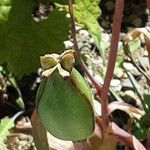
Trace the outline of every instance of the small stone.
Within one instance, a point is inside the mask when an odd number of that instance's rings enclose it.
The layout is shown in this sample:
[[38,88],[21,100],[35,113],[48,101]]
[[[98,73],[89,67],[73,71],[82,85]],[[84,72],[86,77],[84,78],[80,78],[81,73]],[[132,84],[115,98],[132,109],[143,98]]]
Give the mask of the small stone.
[[110,38],[109,34],[103,33],[102,32],[101,37],[102,41],[107,42],[111,41],[110,40]]
[[19,135],[19,140],[25,140],[26,139],[26,135],[22,134]]
[[82,29],[83,28],[77,25],[75,27],[76,31],[78,31]]
[[36,80],[37,83],[40,83],[41,82],[41,78],[39,77],[37,77]]
[[25,144],[26,146],[27,142],[25,139],[24,141],[20,141],[19,144],[20,145],[24,146]]
[[124,69],[119,68],[115,68],[114,75],[116,78],[122,78],[124,73],[123,70]]
[[138,90],[140,87],[141,87],[138,82],[137,82],[133,76],[134,75],[130,76],[131,80],[132,80],[133,84],[131,82],[129,78],[122,80],[122,84],[121,82],[123,90],[126,91],[124,90],[134,89],[133,83]]
[[144,67],[142,68],[150,68],[150,64],[148,58],[149,57],[139,57],[139,61],[141,65],[142,66]]
[[68,12],[66,15],[66,18],[70,18],[70,14]]
[[81,49],[82,51],[87,52],[90,50],[89,47],[85,46],[84,45]]
[[85,43],[85,42],[89,41],[90,37],[88,36],[82,35],[78,34],[80,35],[77,35],[77,42],[81,42]]
[[70,41],[68,40],[63,42],[65,46],[66,49],[69,49],[73,47],[73,43]]
[[78,48],[80,49],[84,46],[83,42],[79,41],[78,44]]
[[148,51],[146,50],[144,50],[144,56],[148,57],[146,56],[148,56]]
[[119,91],[117,92],[121,91],[122,87],[121,83],[119,86],[114,87],[116,91]]
[[125,88],[132,88],[133,89],[134,88],[130,80],[127,78],[128,79],[124,79],[122,82],[122,87]]
[[32,142],[31,145],[33,148],[35,145],[35,143]]
[[138,70],[138,69],[134,67],[134,69],[130,71],[131,74],[135,76],[140,76],[141,74]]
[[135,98],[135,94],[132,90],[128,90],[124,92],[126,96],[130,96],[131,98]]
[[18,150],[22,150],[22,145],[19,145],[18,148]]
[[104,82],[102,78],[98,75],[96,75],[94,76],[95,80],[96,80],[101,84],[105,83]]
[[18,137],[14,137],[14,144],[18,144],[20,141]]
[[41,76],[43,69],[41,68],[40,67],[37,71],[38,76]]
[[110,86],[115,87],[119,86],[121,83],[121,81],[117,79],[112,79],[114,80],[111,80]]
[[[145,39],[144,34],[140,34],[139,36],[141,43],[141,44],[145,44]],[[145,53],[145,50],[144,51]],[[146,51],[147,51],[147,50],[146,49]],[[147,52],[147,54],[148,54],[148,53]]]
[[87,30],[81,29],[83,30],[79,30],[79,34],[82,35],[89,36],[89,32]]
[[128,62],[124,62],[123,65],[124,68],[128,71],[135,69],[134,68],[133,64]]
[[118,43],[118,49],[123,49],[123,44],[120,40]]
[[94,42],[94,38],[90,38],[90,41],[89,41],[92,45]]
[[91,48],[91,44],[87,43],[84,43],[84,46],[86,46],[90,49]]
[[127,75],[124,71],[123,75],[123,79],[124,77],[125,79],[129,77]]
[[101,105],[98,101],[94,100],[93,102],[94,106],[94,110],[96,114],[96,115],[101,116]]

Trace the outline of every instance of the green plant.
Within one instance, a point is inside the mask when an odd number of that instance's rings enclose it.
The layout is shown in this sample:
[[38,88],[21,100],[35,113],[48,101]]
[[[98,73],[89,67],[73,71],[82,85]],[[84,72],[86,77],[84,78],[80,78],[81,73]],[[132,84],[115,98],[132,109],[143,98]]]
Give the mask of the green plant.
[[[0,54],[1,62],[7,61],[10,69],[19,76],[23,75],[25,73],[29,73],[38,67],[38,56],[47,53],[56,52],[52,54],[48,54],[40,57],[41,65],[43,69],[42,76],[42,80],[37,94],[36,103],[36,108],[32,116],[33,135],[37,149],[49,150],[47,135],[47,130],[56,137],[55,142],[58,143],[60,139],[73,141],[70,143],[63,141],[66,145],[65,150],[83,149],[88,150],[98,150],[111,149],[115,145],[116,147],[116,141],[124,142],[127,145],[136,150],[145,150],[145,147],[137,140],[135,136],[126,132],[113,122],[110,121],[109,117],[113,111],[119,108],[129,114],[133,114],[133,113],[142,115],[142,112],[136,108],[124,103],[114,102],[108,103],[108,96],[110,84],[113,75],[117,54],[118,44],[122,17],[124,6],[124,0],[117,0],[115,6],[115,11],[113,21],[112,34],[112,38],[110,46],[110,50],[107,69],[103,85],[100,85],[89,72],[83,60],[79,50],[76,37],[75,20],[90,31],[91,35],[94,37],[96,46],[101,50],[100,39],[100,27],[97,21],[100,11],[98,7],[99,0],[75,0],[75,4],[72,4],[72,0],[68,0],[69,9],[66,5],[59,4],[54,2],[55,9],[51,12],[47,10],[50,14],[46,20],[42,20],[42,17],[47,17],[46,14],[40,14],[44,16],[36,16],[39,20],[39,22],[35,22],[33,18],[32,18],[34,7],[40,8],[40,6],[46,8],[47,5],[46,0],[39,1],[23,0],[4,0],[0,2],[0,26],[2,31],[0,33]],[[91,92],[89,87],[79,72],[73,67],[74,61],[74,56],[80,65],[82,70],[89,79],[96,90],[101,104],[101,116],[97,116],[94,112]],[[74,44],[74,50],[65,51],[61,54],[63,48],[62,42],[68,33],[67,22],[63,13],[57,10],[61,8],[70,13],[71,33]],[[13,126],[14,118],[11,120],[2,120],[1,125],[8,124],[6,129],[0,128],[0,132],[5,131],[1,143],[8,133],[8,129]],[[17,87],[13,80],[11,80],[15,88],[17,89]],[[104,52],[100,51],[103,58]],[[24,22],[28,24],[27,26]]]
[[[102,108],[101,117],[97,116],[96,121],[99,131],[102,135],[98,135],[96,129],[95,132],[89,138],[87,135],[87,140],[85,145],[80,146],[80,148],[87,149],[92,149],[96,150],[101,149],[109,149],[111,148],[107,145],[108,139],[121,141],[124,142],[132,147],[137,150],[143,150],[145,149],[143,145],[132,135],[131,135],[120,128],[114,123],[109,121],[109,116],[112,111],[116,109],[115,103],[112,103],[108,104],[108,97],[107,97],[109,89],[110,82],[112,78],[116,60],[118,43],[121,24],[121,20],[122,16],[124,2],[125,1],[121,0],[116,1],[116,4],[114,18],[113,23],[112,38],[111,42],[109,58],[107,70],[103,86],[101,87],[89,73],[83,61],[82,60],[78,47],[75,30],[75,24],[74,20],[73,9],[72,0],[69,0],[69,12],[71,17],[72,31],[72,36],[74,40],[74,48],[76,51],[78,58],[78,59],[83,70],[90,79],[97,90],[97,94],[99,95]],[[45,95],[44,98],[47,102],[48,98],[50,101],[50,94],[49,97],[46,91],[51,88],[55,86],[54,85],[53,78],[56,78],[60,82],[61,79],[57,78],[57,75],[55,75],[56,77],[52,75],[49,76],[51,73],[53,68],[54,61],[50,60],[52,61],[46,61],[47,72],[43,71],[47,74],[47,79],[45,83],[42,80],[42,85],[39,90],[38,97],[42,95],[45,91]],[[47,125],[51,122],[48,123],[45,127],[54,135],[59,138],[75,141],[81,140],[82,138],[77,137],[78,136],[78,132],[73,136],[76,136],[76,140],[75,139],[71,137],[69,139],[70,134],[59,128],[63,127],[62,123],[58,124],[59,123],[56,124],[62,126],[60,127],[57,127],[58,131],[53,132],[54,126],[50,127]],[[44,125],[47,120],[44,116],[41,119],[41,121]],[[52,99],[58,99],[57,96],[61,96],[62,94],[58,95],[56,94],[58,93],[54,94]],[[80,115],[82,116],[84,109],[84,108],[80,110],[80,106],[78,111],[82,114]],[[41,117],[42,113],[43,112],[40,112],[38,107],[37,106],[37,110],[40,117]],[[51,107],[51,109],[46,112],[51,114],[48,115],[51,115],[53,109]],[[76,104],[74,104],[74,111],[76,111]],[[88,131],[88,123],[87,127],[83,130]],[[54,117],[54,121],[52,123],[56,121],[58,119]],[[67,121],[65,122],[66,126],[69,121],[65,120]],[[63,78],[65,83],[67,78]],[[77,127],[75,123],[72,127]],[[45,111],[44,106],[41,110]],[[56,72],[51,74],[57,74],[59,73]],[[48,82],[53,83],[53,84],[47,84]],[[57,82],[56,85],[61,86]],[[62,87],[64,83],[60,83]],[[70,61],[68,59],[66,62],[68,61],[68,64]],[[64,136],[61,136],[61,132],[63,132],[62,135]],[[55,62],[60,62],[61,64],[61,61],[57,61]],[[49,103],[45,102],[45,105]],[[66,106],[65,109],[69,109]],[[44,86],[45,88],[40,89]],[[39,97],[37,100],[40,101]],[[74,122],[74,119],[71,120]],[[58,67],[59,72],[60,72],[59,68]],[[78,86],[79,88],[80,90],[80,86]],[[119,104],[117,105],[121,105],[123,104]],[[77,77],[76,80],[78,80]],[[62,57],[57,57],[60,58]],[[45,66],[44,69],[45,71]],[[63,69],[65,68],[64,66]],[[55,88],[56,89],[59,87]],[[44,99],[43,102],[44,104]],[[81,101],[83,100],[78,100]],[[92,145],[91,147],[89,146]]]

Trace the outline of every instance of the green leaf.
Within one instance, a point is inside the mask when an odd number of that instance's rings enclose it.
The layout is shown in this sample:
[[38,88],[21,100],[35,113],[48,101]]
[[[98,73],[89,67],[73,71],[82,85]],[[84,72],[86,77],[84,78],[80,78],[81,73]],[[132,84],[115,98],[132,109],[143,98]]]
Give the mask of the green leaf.
[[133,131],[136,137],[140,138],[141,139],[145,138],[147,133],[147,131],[150,125],[150,116],[149,118],[150,114],[150,95],[144,95],[144,98],[142,102],[143,106],[144,109],[146,113],[139,121],[135,121],[135,125],[134,126]]
[[8,12],[10,11],[11,7],[11,1],[9,0],[1,0],[0,3],[0,23],[2,23],[8,19]]
[[62,52],[64,47],[62,42],[67,38],[68,28],[67,21],[64,12],[60,12],[57,10],[50,12],[48,19],[39,22],[35,22],[32,17],[33,9],[35,5],[35,0],[2,0],[0,3],[0,59],[0,63],[7,62],[10,70],[16,74],[20,76],[24,74],[28,74],[34,71],[38,68],[39,62],[39,56],[45,53],[56,52]]
[[83,88],[88,85],[84,81],[80,81],[80,84],[78,88],[77,85],[79,81],[73,82],[78,78],[81,80],[85,80],[81,77],[81,74],[79,78],[79,74],[78,72],[76,76],[76,71],[72,72],[72,74],[75,74],[70,76],[74,79],[70,79],[72,78],[65,79],[59,74],[57,70],[56,69],[48,78],[44,78],[42,81],[37,94],[36,107],[37,105],[37,111],[41,121],[44,126],[51,134],[60,139],[66,140],[77,141],[86,139],[89,136],[93,133],[94,129],[94,114],[91,102],[91,94],[86,93],[91,92],[87,86],[84,90]]
[[6,139],[6,137],[9,133],[9,129],[13,127],[14,127],[14,119],[6,117],[2,119],[0,125],[0,143],[3,143],[4,139]]
[[13,127],[14,127],[14,120],[23,112],[19,112],[15,115],[13,116],[15,117],[10,118],[6,117],[1,120],[0,123],[0,148],[1,150],[3,146],[3,149],[5,147],[4,142],[4,141],[9,133],[9,129]]
[[100,27],[98,22],[97,19],[100,15],[100,9],[98,5],[99,5],[100,1],[101,0],[76,0],[74,1],[75,3],[74,10],[74,14],[77,21],[79,23],[85,26],[90,32],[95,41],[97,47],[100,51],[100,43],[101,35],[100,37],[101,32],[100,31]]
[[134,39],[128,42],[127,47],[128,45],[128,49],[131,53],[132,52],[136,50],[141,46],[141,42],[140,42],[139,38],[135,38],[137,39]]

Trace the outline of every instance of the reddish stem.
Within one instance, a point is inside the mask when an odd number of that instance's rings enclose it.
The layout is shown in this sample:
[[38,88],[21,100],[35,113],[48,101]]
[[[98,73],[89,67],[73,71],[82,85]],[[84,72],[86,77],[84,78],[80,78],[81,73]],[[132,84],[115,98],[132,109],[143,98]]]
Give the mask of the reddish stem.
[[147,7],[149,11],[150,14],[150,0],[147,0]]
[[102,87],[94,78],[90,73],[88,70],[88,69],[84,62],[81,60],[81,66],[83,69],[85,73],[92,83],[95,88],[96,88],[97,94],[100,94],[102,89]]
[[74,43],[74,48],[76,52],[77,56],[78,59],[82,69],[84,72],[88,77],[91,81],[94,87],[96,88],[98,94],[99,93],[101,92],[101,86],[93,77],[89,72],[87,67],[83,61],[82,60],[78,46],[77,40],[76,37],[75,21],[74,19],[73,10],[72,0],[68,0],[69,6],[69,10],[71,23],[71,27],[72,35]]
[[75,22],[73,11],[73,7],[72,0],[68,0],[69,8],[70,19],[71,25],[71,32],[73,40],[74,46],[74,50],[76,51],[78,58],[79,56],[79,62],[81,57],[80,55],[80,52],[78,46],[76,36]]
[[114,14],[112,30],[112,36],[110,49],[107,70],[104,82],[100,96],[102,108],[102,116],[103,124],[106,130],[108,129],[109,125],[108,108],[108,93],[111,80],[113,76],[114,69],[117,55],[118,44],[120,31],[121,25],[122,17],[124,6],[124,0],[116,0],[115,6],[115,10]]

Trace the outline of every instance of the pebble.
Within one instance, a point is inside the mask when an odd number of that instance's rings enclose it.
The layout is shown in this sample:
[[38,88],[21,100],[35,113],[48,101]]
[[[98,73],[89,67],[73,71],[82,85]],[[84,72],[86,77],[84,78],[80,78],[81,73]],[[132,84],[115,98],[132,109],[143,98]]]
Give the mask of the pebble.
[[129,72],[133,74],[132,75],[136,76],[140,76],[141,74],[138,70],[138,69],[134,67],[134,69]]
[[14,137],[14,144],[18,144],[20,141],[18,137]]
[[102,78],[98,75],[95,75],[94,77],[96,81],[97,79],[97,83],[98,82],[101,84],[105,83],[104,82]]
[[114,75],[116,78],[122,78],[124,73],[123,69],[121,68],[115,68]]
[[[121,83],[124,90],[130,89],[134,89],[134,87],[129,78],[125,79],[123,79]],[[141,88],[140,87],[140,86],[136,80],[135,80],[133,76],[132,77],[132,81],[137,89]]]
[[128,62],[124,62],[123,65],[124,68],[128,71],[130,71],[134,69],[134,68],[133,64]]
[[37,83],[38,85],[41,81],[41,77],[37,77],[36,80],[37,81],[33,84],[32,88],[33,87],[32,89],[33,91],[36,86]]
[[119,86],[114,87],[117,92],[121,91],[122,87],[121,83]]
[[83,30],[79,30],[79,34],[82,35],[89,36],[89,32],[87,30],[81,29]]
[[84,46],[80,49],[83,51],[88,52],[89,51],[89,47],[85,46]]
[[79,41],[78,44],[78,48],[80,49],[84,46],[83,42]]
[[141,74],[133,64],[126,62],[125,63],[124,61],[123,66],[125,69],[126,70],[133,74],[135,76],[137,76],[141,75]]
[[27,143],[27,141],[25,140],[23,140],[19,142],[19,144],[24,145],[28,144]]
[[77,25],[75,27],[76,31],[78,31],[82,29],[82,27]]
[[68,40],[63,42],[65,46],[66,49],[69,49],[73,47],[73,43],[70,41]]
[[148,51],[146,50],[144,50],[144,56],[148,57],[146,56],[148,56]]
[[89,43],[84,43],[84,46],[88,46],[86,47],[91,48],[91,44]]
[[81,35],[77,35],[77,42],[84,42],[84,43],[89,41],[90,39],[90,37],[89,36]]
[[121,81],[117,79],[112,79],[114,80],[111,80],[110,86],[115,87],[119,86],[120,84],[121,86]]
[[42,76],[41,75],[43,71],[42,67],[41,69],[40,67],[37,71],[38,76]]
[[95,42],[94,39],[95,38],[90,38],[89,42],[92,44]]
[[118,49],[123,49],[123,44],[120,40],[118,43]]
[[132,88],[133,89],[134,88],[130,80],[127,78],[128,79],[124,79],[122,82],[122,87],[125,88]]
[[129,77],[127,75],[124,71],[123,75],[123,79],[124,77],[125,79]]
[[96,100],[93,101],[94,106],[94,110],[96,114],[97,115],[101,116],[101,104]]
[[149,68],[150,66],[149,62],[148,57],[139,57],[139,61],[142,67],[143,66],[145,68]]
[[22,150],[22,145],[19,145],[18,148],[18,150]]
[[128,90],[124,92],[124,94],[131,97],[131,98],[135,98],[135,94],[132,90]]
[[101,39],[105,42],[109,42],[110,41],[110,37],[109,34],[103,33],[101,33]]
[[68,12],[66,15],[66,18],[70,18],[70,14]]

